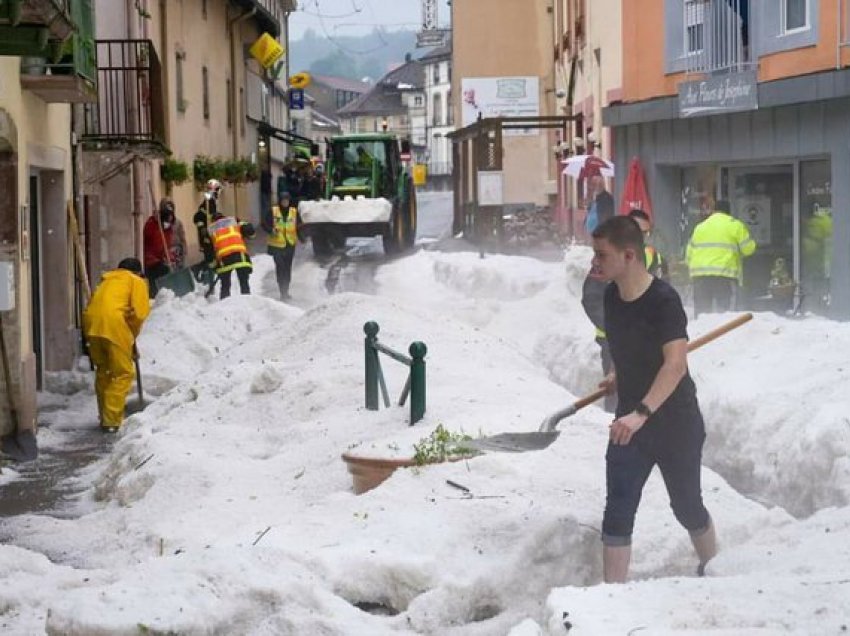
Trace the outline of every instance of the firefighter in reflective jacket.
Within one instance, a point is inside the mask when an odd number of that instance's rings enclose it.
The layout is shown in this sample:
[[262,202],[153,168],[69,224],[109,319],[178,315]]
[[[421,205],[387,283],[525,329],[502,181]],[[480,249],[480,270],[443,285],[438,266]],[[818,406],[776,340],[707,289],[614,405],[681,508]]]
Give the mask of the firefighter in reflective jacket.
[[253,268],[245,240],[254,236],[254,229],[252,224],[239,221],[235,217],[225,216],[217,209],[209,227],[209,232],[215,252],[216,266],[216,272],[221,283],[220,298],[224,299],[230,296],[231,284],[231,275],[235,270],[239,281],[241,294],[250,294],[249,278]]
[[743,258],[751,255],[755,252],[756,246],[745,224],[730,215],[729,201],[719,200],[716,205],[716,210],[708,218],[697,225],[686,249],[686,258],[693,287],[695,316],[714,310],[721,312],[733,309],[735,295],[743,277]]
[[268,252],[274,260],[276,278],[280,294],[280,299],[285,301],[291,298],[289,291],[293,261],[296,245],[299,239],[298,231],[300,223],[296,206],[291,206],[289,193],[284,191],[279,194],[279,205],[271,208],[271,217],[266,224],[269,231],[268,244]]

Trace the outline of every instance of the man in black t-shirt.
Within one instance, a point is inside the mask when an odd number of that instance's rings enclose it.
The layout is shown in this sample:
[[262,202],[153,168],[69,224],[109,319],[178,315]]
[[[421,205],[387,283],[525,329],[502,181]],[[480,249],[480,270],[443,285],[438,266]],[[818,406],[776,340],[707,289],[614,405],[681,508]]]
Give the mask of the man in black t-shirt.
[[603,223],[593,232],[594,266],[604,278],[614,283],[606,288],[604,298],[604,326],[615,368],[602,384],[617,393],[616,418],[611,425],[606,460],[607,498],[602,527],[604,580],[609,583],[626,581],[630,559],[633,524],[643,487],[656,463],[661,471],[676,518],[689,532],[699,560],[698,574],[703,575],[705,565],[716,553],[715,530],[702,500],[700,477],[701,457],[705,432],[694,385],[687,368],[687,319],[679,296],[672,286],[646,272],[642,231],[633,219],[619,215]]

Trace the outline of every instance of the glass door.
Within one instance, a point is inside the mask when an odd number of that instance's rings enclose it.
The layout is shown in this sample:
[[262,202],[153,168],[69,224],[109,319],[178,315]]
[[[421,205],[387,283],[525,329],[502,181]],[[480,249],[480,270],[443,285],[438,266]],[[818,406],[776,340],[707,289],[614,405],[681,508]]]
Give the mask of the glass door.
[[[738,308],[758,306],[766,297],[775,299],[777,291],[775,280],[784,277],[789,284],[795,272],[795,164],[774,165],[724,167],[721,171],[719,187],[720,197],[730,202],[732,215],[746,224],[757,246],[755,254],[744,260],[741,295],[738,300]],[[789,309],[793,301],[793,283],[785,300]]]
[[800,161],[799,217],[800,259],[799,273],[800,289],[803,310],[825,314],[830,304],[830,277],[833,243],[833,234],[831,184],[831,162],[827,159]]

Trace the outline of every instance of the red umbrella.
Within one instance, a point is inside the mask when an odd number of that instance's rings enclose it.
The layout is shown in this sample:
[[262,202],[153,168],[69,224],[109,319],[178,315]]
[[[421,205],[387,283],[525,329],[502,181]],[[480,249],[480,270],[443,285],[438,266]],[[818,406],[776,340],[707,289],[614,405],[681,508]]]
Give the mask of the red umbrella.
[[652,218],[652,206],[646,184],[644,173],[640,162],[636,156],[631,161],[627,177],[624,188],[620,209],[620,214],[627,215],[631,209],[640,209],[645,212]]

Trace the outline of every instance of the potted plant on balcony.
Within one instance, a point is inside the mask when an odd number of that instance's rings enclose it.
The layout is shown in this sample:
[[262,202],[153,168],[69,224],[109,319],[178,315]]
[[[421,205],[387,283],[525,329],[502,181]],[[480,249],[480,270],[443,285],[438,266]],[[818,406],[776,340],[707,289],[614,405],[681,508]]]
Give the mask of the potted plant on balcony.
[[189,181],[191,177],[189,165],[185,162],[175,158],[167,157],[160,167],[160,172],[162,180],[166,183],[167,190],[170,194],[174,185],[180,185]]
[[223,179],[234,187],[234,193],[235,211],[238,218],[238,188],[244,184],[256,181],[259,177],[259,167],[247,157],[228,159],[223,162]]
[[224,180],[224,164],[222,160],[218,158],[209,157],[204,155],[197,155],[193,161],[192,172],[195,188],[199,191],[203,191],[208,180],[213,179]]

